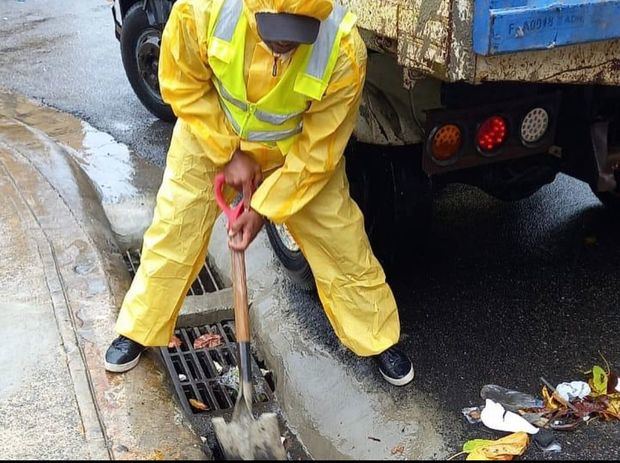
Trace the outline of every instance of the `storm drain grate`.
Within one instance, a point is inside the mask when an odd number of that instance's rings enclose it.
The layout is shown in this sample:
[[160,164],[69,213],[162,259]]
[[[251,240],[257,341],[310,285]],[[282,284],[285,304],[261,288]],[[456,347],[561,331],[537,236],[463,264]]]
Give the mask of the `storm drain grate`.
[[[193,282],[188,291],[187,296],[202,295],[220,290],[221,289],[207,263],[206,261],[194,283]],[[131,277],[134,278],[140,264],[141,256],[141,252],[138,250],[127,250],[124,255],[124,259]]]
[[[234,330],[234,322],[229,320],[197,328],[178,328],[174,333],[182,343],[180,347],[164,347],[160,348],[164,361],[184,411],[190,415],[203,414],[221,414],[234,408],[237,394],[238,378],[235,374],[237,363],[237,347]],[[268,404],[273,402],[273,385],[269,376],[264,377],[254,356],[252,368],[254,380],[253,404]],[[223,342],[218,347],[194,349],[194,340],[205,334],[219,334]],[[207,410],[198,410],[189,403],[192,398],[206,405]]]

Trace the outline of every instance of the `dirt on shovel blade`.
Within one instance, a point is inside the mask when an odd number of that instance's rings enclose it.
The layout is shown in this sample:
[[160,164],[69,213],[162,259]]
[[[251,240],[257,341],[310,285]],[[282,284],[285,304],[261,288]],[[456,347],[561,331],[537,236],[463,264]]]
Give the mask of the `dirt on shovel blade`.
[[220,417],[216,417],[212,420],[215,433],[220,447],[227,460],[286,460],[286,452],[281,442],[277,417],[275,413],[264,413],[255,420],[245,415],[241,414],[238,419],[227,423]]

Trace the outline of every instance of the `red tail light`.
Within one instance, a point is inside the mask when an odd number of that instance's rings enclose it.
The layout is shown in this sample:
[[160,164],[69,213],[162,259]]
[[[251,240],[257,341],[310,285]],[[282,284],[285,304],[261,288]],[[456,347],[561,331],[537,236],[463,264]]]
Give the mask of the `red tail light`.
[[507,139],[507,122],[503,117],[495,115],[488,118],[481,124],[476,135],[476,142],[480,150],[487,153],[492,152],[499,148]]

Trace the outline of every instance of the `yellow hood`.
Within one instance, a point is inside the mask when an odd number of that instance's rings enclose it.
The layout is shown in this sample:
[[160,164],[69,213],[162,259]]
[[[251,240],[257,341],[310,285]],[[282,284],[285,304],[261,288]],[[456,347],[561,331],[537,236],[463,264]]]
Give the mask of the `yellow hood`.
[[246,6],[249,11],[254,14],[263,12],[268,13],[285,13],[306,16],[317,19],[321,21],[325,20],[331,12],[333,8],[333,0],[244,0]]

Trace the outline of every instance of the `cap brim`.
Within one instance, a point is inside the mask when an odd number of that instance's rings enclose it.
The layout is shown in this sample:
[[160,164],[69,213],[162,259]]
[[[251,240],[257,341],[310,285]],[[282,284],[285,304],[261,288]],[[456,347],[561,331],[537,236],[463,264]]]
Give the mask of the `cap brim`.
[[263,41],[284,41],[307,44],[311,44],[315,42],[320,28],[320,20],[306,16],[283,13],[255,13],[259,33]]

